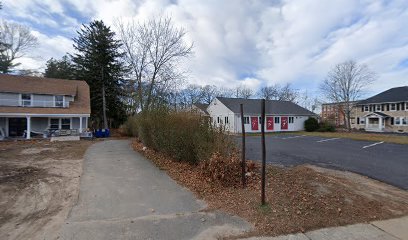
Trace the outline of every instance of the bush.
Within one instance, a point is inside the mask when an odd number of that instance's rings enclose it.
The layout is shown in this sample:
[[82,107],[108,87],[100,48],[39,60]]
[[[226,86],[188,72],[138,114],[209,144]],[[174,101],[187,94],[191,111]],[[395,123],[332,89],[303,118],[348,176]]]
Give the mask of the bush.
[[234,186],[238,186],[241,182],[241,162],[239,154],[236,151],[228,156],[224,156],[218,152],[215,152],[209,160],[202,162],[200,166],[202,173],[206,176],[213,182],[218,182],[227,187]]
[[316,131],[323,132],[335,132],[336,130],[334,125],[328,122],[321,122],[319,125],[319,129]]
[[176,160],[185,161],[192,163],[196,163],[210,159],[211,155],[215,152],[219,152],[223,156],[230,156],[235,145],[230,136],[227,136],[222,129],[213,127],[209,118],[204,117],[186,112],[172,112],[165,108],[161,108],[139,114],[131,118],[124,124],[123,128],[127,131],[130,136],[136,136],[148,147],[167,154]]
[[316,118],[313,118],[311,117],[304,122],[304,127],[306,131],[310,132],[317,131],[315,130],[319,129],[319,124]]
[[132,116],[133,117],[129,117],[126,122],[122,125],[120,126],[119,131],[122,135],[124,135],[134,137],[138,137],[137,124],[137,118]]

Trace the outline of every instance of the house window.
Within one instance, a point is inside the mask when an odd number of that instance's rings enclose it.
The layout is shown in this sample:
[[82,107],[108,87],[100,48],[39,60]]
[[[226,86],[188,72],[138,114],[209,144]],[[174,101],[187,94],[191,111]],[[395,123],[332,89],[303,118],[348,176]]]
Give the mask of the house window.
[[400,123],[400,117],[395,117],[395,125],[400,125],[401,121]]
[[407,125],[408,123],[407,124],[408,120],[408,117],[403,117],[402,120],[402,125]]
[[71,119],[69,118],[64,118],[66,119],[61,119],[61,129],[69,129],[71,128],[70,124],[71,126]]
[[360,124],[365,124],[365,119],[363,118],[360,119]]
[[229,122],[229,118],[227,117],[225,117],[225,123],[228,124]]
[[249,124],[249,117],[244,117],[244,124]]
[[381,105],[376,105],[376,111],[381,111]]
[[367,112],[369,111],[369,106],[367,105],[364,106],[364,111]]
[[22,94],[21,96],[22,102],[22,106],[26,107],[27,106],[31,106],[31,94]]
[[50,129],[59,129],[59,119],[50,119]]
[[395,111],[396,109],[396,104],[394,103],[392,103],[390,109],[392,110],[390,111]]
[[54,99],[55,107],[63,107],[64,103],[64,97],[62,96],[54,96]]
[[294,117],[289,117],[289,119],[288,120],[290,124],[292,123],[293,125],[294,121]]
[[274,119],[274,123],[277,124],[281,123],[280,122],[280,118],[279,117],[275,117]]

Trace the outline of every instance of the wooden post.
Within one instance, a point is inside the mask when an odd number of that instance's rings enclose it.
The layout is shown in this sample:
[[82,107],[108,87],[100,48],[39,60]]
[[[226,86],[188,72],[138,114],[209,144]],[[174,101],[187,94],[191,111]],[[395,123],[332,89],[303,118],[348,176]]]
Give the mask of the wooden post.
[[262,154],[262,167],[261,186],[261,204],[264,205],[265,205],[265,181],[266,175],[266,158],[265,139],[265,99],[262,99],[261,110],[261,134]]
[[241,119],[242,137],[242,160],[241,164],[242,172],[241,170],[242,184],[244,189],[246,186],[246,175],[245,177],[246,169],[246,158],[245,147],[246,149],[245,142],[245,134],[244,117],[243,104],[240,104]]

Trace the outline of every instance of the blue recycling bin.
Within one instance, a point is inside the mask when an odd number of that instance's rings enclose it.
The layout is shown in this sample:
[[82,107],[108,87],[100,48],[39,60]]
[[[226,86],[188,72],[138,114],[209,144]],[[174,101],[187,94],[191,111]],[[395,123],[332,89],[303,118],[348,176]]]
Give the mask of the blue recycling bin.
[[108,129],[96,129],[94,132],[94,136],[97,138],[106,138],[110,136],[110,130]]

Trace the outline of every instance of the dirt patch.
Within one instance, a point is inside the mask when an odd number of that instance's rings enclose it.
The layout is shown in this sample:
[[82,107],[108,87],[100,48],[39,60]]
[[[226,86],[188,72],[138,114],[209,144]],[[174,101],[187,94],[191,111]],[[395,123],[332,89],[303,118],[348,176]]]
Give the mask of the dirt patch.
[[58,149],[54,148],[50,148],[46,147],[48,148],[33,148],[23,149],[21,152],[21,154],[26,155],[38,154],[42,152],[47,151],[55,152]]
[[55,239],[60,227],[78,196],[79,181],[82,170],[82,159],[86,149],[93,143],[89,141],[67,142],[57,142],[53,143],[43,140],[35,140],[31,141],[0,142],[0,239]]
[[273,236],[298,232],[302,232],[320,228],[351,224],[402,216],[408,214],[408,192],[393,187],[355,174],[338,172],[333,170],[327,171],[322,168],[318,169],[308,166],[299,166],[291,168],[287,168],[268,165],[267,170],[267,187],[266,191],[267,205],[260,206],[260,176],[259,171],[254,172],[248,180],[248,185],[246,189],[239,187],[226,187],[209,180],[198,168],[189,164],[173,161],[165,156],[150,149],[143,149],[143,145],[137,141],[133,141],[133,147],[155,163],[160,169],[165,170],[175,180],[188,188],[200,198],[208,202],[208,210],[219,209],[244,218],[255,225],[255,230],[246,236],[268,235]]

